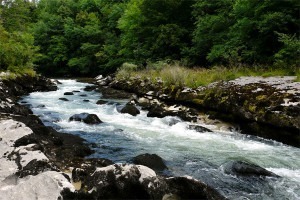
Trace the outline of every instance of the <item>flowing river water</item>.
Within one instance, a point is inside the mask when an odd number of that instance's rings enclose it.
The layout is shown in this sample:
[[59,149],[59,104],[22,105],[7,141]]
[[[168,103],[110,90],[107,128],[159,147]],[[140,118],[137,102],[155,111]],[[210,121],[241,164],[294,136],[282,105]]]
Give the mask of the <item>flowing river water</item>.
[[[31,105],[32,111],[41,118],[45,125],[54,127],[58,131],[71,133],[82,137],[92,144],[96,153],[90,157],[107,158],[118,163],[131,162],[132,157],[145,153],[156,154],[163,158],[169,168],[168,175],[181,176],[187,175],[200,180],[214,187],[230,199],[300,199],[300,149],[282,144],[278,142],[240,134],[234,131],[223,131],[212,125],[198,124],[214,131],[211,133],[200,133],[186,128],[190,123],[182,121],[177,117],[153,118],[147,118],[147,111],[143,111],[135,117],[127,114],[122,114],[117,111],[117,106],[125,104],[128,100],[105,99],[112,103],[101,105],[96,104],[97,100],[101,99],[102,94],[94,91],[89,92],[82,90],[89,84],[78,82],[74,80],[58,80],[63,83],[58,86],[59,90],[48,92],[34,92],[22,99]],[[254,163],[282,177],[280,178],[240,177],[224,173],[223,164],[231,160],[242,160]],[[104,123],[97,125],[88,125],[80,122],[68,121],[69,117],[83,112],[96,114]],[[64,96],[64,92],[71,92],[78,91],[71,96]],[[60,101],[60,97],[66,97],[71,101]],[[82,101],[86,99],[90,102]]]

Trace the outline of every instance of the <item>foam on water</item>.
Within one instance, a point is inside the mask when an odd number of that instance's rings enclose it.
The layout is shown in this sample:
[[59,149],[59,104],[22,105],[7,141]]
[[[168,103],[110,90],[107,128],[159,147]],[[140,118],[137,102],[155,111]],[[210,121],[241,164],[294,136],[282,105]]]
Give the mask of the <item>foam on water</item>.
[[[147,111],[143,111],[135,117],[127,114],[122,114],[117,111],[119,107],[125,104],[127,100],[104,99],[110,102],[110,104],[98,105],[96,103],[102,95],[96,92],[87,92],[82,89],[89,84],[68,80],[60,80],[59,91],[32,93],[22,100],[32,104],[34,113],[40,116],[44,123],[52,126],[58,130],[79,135],[88,141],[96,144],[94,157],[105,157],[117,162],[130,162],[132,157],[144,153],[155,153],[162,157],[175,175],[188,175],[200,179],[217,188],[224,194],[232,199],[243,198],[267,199],[273,197],[277,197],[281,199],[298,199],[300,192],[300,179],[300,150],[280,143],[255,137],[249,137],[236,132],[221,130],[215,125],[198,124],[214,131],[211,133],[201,133],[188,129],[189,123],[181,121],[178,117],[152,118],[147,118]],[[224,163],[232,159],[245,160],[255,163],[274,172],[283,177],[276,181],[267,179],[260,185],[251,186],[252,183],[225,174],[218,168]],[[83,112],[92,113],[97,115],[104,123],[97,125],[89,125],[79,122],[69,122],[69,116]],[[74,90],[81,91],[70,96],[64,96],[64,92],[70,92]],[[67,98],[71,101],[59,101],[61,97]],[[91,102],[82,102],[86,98]],[[46,107],[36,107],[42,104]],[[85,97],[79,96],[83,94],[88,95]]]

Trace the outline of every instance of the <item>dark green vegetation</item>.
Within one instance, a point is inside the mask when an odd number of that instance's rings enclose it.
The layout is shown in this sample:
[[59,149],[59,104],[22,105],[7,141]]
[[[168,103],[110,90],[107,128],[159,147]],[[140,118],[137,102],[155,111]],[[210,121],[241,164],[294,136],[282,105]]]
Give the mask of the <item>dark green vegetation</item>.
[[300,25],[298,0],[201,0],[42,0],[38,1],[18,0],[2,0],[0,8],[0,70],[22,71],[24,69],[31,69],[36,65],[38,71],[48,75],[93,75],[113,72],[125,62],[129,62],[137,65],[142,68],[151,63],[162,61],[166,62],[176,60],[187,66],[203,66],[208,67],[216,65],[233,66],[270,66],[294,70],[300,65],[300,46],[299,35]]

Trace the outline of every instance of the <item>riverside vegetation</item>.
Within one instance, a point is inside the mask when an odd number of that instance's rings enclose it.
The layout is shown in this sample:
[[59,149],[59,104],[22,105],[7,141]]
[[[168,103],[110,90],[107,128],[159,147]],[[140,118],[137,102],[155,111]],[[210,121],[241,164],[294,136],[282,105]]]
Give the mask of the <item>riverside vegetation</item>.
[[129,79],[130,77],[135,78],[145,79],[149,78],[153,81],[160,79],[165,86],[171,87],[185,87],[196,88],[200,86],[205,86],[211,83],[219,81],[227,81],[235,79],[242,76],[260,76],[264,77],[279,76],[284,76],[288,75],[292,76],[296,76],[295,81],[300,81],[300,68],[295,68],[297,67],[287,69],[285,68],[265,68],[257,66],[250,68],[249,66],[241,67],[232,67],[216,66],[210,69],[204,68],[190,68],[184,67],[177,63],[176,62],[171,64],[164,62],[160,61],[155,63],[149,63],[145,69],[140,69],[137,65],[130,63],[124,63],[119,69],[116,74],[116,79]]
[[[208,80],[203,83],[197,83],[191,78],[190,84],[206,84],[209,80],[214,81],[216,74],[222,75],[224,71],[209,71],[214,66],[234,66],[232,72],[225,73],[224,80],[249,69],[239,70],[247,66],[251,69],[255,68],[266,73],[275,67],[284,75],[299,73],[295,71],[299,65],[300,58],[299,53],[300,46],[299,35],[299,5],[297,0],[280,1],[256,0],[217,0],[213,1],[207,0],[122,0],[118,1],[110,0],[42,0],[38,1],[8,0],[2,0],[0,6],[0,70],[8,70],[22,73],[27,70],[34,69],[47,75],[63,76],[67,74],[73,76],[88,76],[114,72],[125,62],[133,63],[141,68],[147,64],[165,61],[172,61],[176,60],[184,66],[201,66],[209,69],[208,71],[197,68],[197,71],[203,71]],[[207,75],[211,73],[215,75]]]

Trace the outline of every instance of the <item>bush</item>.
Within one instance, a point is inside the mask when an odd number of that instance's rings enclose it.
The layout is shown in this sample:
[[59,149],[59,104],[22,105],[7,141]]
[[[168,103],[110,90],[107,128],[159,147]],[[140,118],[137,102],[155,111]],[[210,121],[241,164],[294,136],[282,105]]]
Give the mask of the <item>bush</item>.
[[125,62],[125,63],[122,64],[122,65],[117,71],[116,75],[117,79],[128,79],[132,76],[132,72],[134,72],[138,70],[138,66],[134,64]]
[[179,66],[180,65],[171,66],[169,65],[165,67],[160,71],[160,76],[164,82],[164,84],[168,86],[173,85],[182,87],[183,86],[186,84],[186,81],[190,76],[189,70],[185,70],[187,69]]

